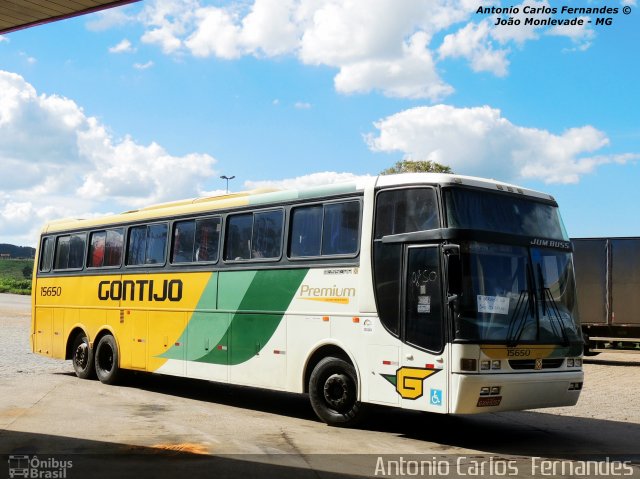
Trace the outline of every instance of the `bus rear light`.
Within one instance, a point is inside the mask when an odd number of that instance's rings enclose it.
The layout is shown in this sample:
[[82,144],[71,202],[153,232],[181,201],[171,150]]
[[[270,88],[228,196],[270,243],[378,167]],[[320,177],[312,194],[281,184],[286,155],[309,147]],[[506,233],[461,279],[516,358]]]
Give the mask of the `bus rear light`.
[[460,370],[465,371],[477,371],[477,363],[476,359],[461,358]]

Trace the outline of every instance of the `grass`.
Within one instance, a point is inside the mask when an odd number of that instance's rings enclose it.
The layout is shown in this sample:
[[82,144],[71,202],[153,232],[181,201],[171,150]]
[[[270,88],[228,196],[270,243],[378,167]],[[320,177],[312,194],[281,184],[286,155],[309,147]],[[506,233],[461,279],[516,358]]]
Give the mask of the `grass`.
[[0,260],[0,293],[5,293],[22,294],[27,295],[31,294],[31,272],[33,268],[33,260],[28,259],[24,260],[15,259],[17,260]]

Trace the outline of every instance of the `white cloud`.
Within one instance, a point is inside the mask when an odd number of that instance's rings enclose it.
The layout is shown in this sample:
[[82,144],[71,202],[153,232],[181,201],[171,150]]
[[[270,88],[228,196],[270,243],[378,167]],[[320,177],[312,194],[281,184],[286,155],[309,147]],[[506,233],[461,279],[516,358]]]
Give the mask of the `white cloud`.
[[584,51],[590,47],[593,39],[595,37],[595,33],[588,23],[589,17],[584,16],[582,17],[577,17],[584,20],[583,25],[563,25],[555,26],[546,31],[546,35],[557,36],[563,36],[568,38],[577,46],[574,50]]
[[130,53],[135,51],[131,43],[128,39],[124,39],[116,45],[112,47],[109,48],[109,52],[112,53]]
[[0,71],[0,163],[3,169],[0,179],[0,229],[4,240],[22,244],[33,244],[39,227],[44,221],[59,217],[78,216],[130,208],[153,203],[200,195],[214,176],[215,159],[208,155],[195,153],[179,156],[172,155],[156,143],[141,145],[128,136],[118,140],[95,118],[86,116],[82,109],[73,100],[55,95],[38,94],[34,87],[17,74]]
[[[547,0],[528,0],[515,6],[519,13],[511,15],[493,15],[476,22],[469,22],[454,33],[447,34],[438,50],[441,58],[466,58],[475,72],[488,71],[497,76],[504,76],[508,74],[509,61],[507,57],[512,51],[511,45],[520,49],[526,42],[538,40],[541,32],[549,35],[569,38],[576,47],[564,51],[586,50],[591,45],[591,41],[595,35],[594,31],[586,21],[582,26],[555,26],[551,27],[530,25],[525,24],[526,18],[539,20],[560,17],[544,13],[545,8],[552,8]],[[512,18],[518,25],[495,25],[498,18],[505,20]],[[526,6],[539,12],[535,14],[524,13]]]
[[239,38],[241,30],[231,13],[222,8],[212,7],[207,7],[196,10],[195,15],[198,26],[195,32],[189,36],[185,42],[186,47],[190,49],[193,55],[201,57],[215,56],[226,59],[238,58],[242,53]]
[[456,58],[463,57],[469,59],[473,71],[487,71],[499,76],[506,76],[509,63],[506,57],[508,50],[504,49],[495,49],[490,39],[491,27],[489,21],[485,20],[478,23],[470,23],[453,34],[446,35],[442,44],[439,49],[441,58],[446,58],[451,57]]
[[520,180],[541,180],[548,183],[577,183],[582,175],[593,172],[598,166],[609,163],[625,163],[640,158],[640,154],[631,153],[615,155],[593,154],[610,144],[606,134],[590,126],[571,128],[560,134],[554,134],[546,130],[517,126],[502,116],[500,111],[487,106],[474,108],[457,108],[445,105],[438,105],[430,107],[417,107],[390,116],[375,123],[375,127],[379,130],[377,136],[372,134],[366,138],[371,150],[379,152],[402,152],[406,159],[434,161],[451,166],[456,173],[490,177],[509,181]]
[[357,175],[346,172],[339,173],[337,172],[325,171],[327,172],[318,172],[293,178],[278,180],[256,181],[244,181],[245,188],[250,189],[266,188],[275,189],[303,189],[318,186],[355,181],[362,178],[366,178],[369,176]]
[[310,103],[306,102],[299,102],[301,101],[294,103],[294,107],[297,109],[308,109],[312,108],[312,105]]
[[90,17],[92,19],[87,22],[86,26],[89,30],[98,32],[107,30],[111,28],[118,27],[135,21],[135,18],[126,13],[126,8],[110,8],[96,13]]
[[[441,77],[438,61],[448,58],[462,58],[468,60],[472,69],[500,76],[508,75],[509,56],[521,49],[526,42],[537,40],[544,34],[569,38],[574,45],[565,51],[586,50],[595,34],[589,25],[576,28],[552,28],[541,26],[524,25],[523,6],[549,7],[549,0],[529,0],[517,6],[521,12],[513,17],[522,21],[519,26],[495,26],[496,16],[485,17],[476,14],[479,4],[478,0],[417,0],[400,2],[393,0],[233,0],[227,2],[207,2],[203,0],[147,0],[140,14],[134,17],[122,14],[91,23],[90,28],[98,29],[133,21],[140,23],[145,30],[140,39],[144,43],[156,45],[167,55],[191,55],[202,58],[215,57],[230,60],[250,55],[260,58],[289,55],[297,57],[304,64],[330,67],[337,70],[334,82],[337,91],[348,94],[378,91],[390,97],[419,98],[438,101],[455,91]],[[500,4],[497,0],[482,1],[483,6]],[[623,4],[635,4],[635,0],[621,0]],[[533,17],[546,18],[547,14],[539,13]]]
[[135,69],[140,70],[145,70],[151,68],[154,64],[154,62],[150,60],[145,63],[134,63],[133,66]]
[[441,80],[437,72],[430,52],[427,47],[428,39],[424,32],[418,32],[413,35],[403,47],[403,56],[399,59],[387,60],[383,59],[362,61],[342,67],[339,74],[335,78],[336,90],[343,93],[366,93],[374,89],[384,91],[388,96],[410,98],[427,98],[435,101],[443,98],[453,92],[453,88]]
[[0,43],[6,42],[7,43],[9,42],[9,38],[5,37],[7,36],[1,35],[0,36]]
[[393,0],[356,0],[349,2],[337,0],[257,0],[251,3],[236,1],[223,6],[211,6],[197,0],[155,0],[147,3],[138,19],[145,26],[142,42],[158,45],[165,53],[234,59],[247,55],[270,57],[281,55],[296,55],[304,64],[324,65],[339,69],[334,83],[339,92],[356,93],[378,90],[388,96],[438,99],[454,91],[439,76],[429,46],[432,35],[471,15],[476,4],[470,0],[426,0],[399,3]]

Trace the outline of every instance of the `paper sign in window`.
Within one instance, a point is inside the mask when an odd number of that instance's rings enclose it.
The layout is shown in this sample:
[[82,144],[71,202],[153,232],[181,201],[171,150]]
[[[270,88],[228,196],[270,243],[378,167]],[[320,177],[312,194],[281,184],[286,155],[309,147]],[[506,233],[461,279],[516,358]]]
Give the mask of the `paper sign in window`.
[[509,311],[509,297],[491,296],[477,295],[478,312],[482,313],[497,314],[502,314],[506,315]]

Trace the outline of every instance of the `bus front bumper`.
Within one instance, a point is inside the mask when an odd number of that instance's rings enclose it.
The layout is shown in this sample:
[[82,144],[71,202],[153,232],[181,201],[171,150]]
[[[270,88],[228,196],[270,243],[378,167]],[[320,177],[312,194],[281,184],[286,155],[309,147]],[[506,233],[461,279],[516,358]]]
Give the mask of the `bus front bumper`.
[[577,403],[582,387],[584,379],[583,371],[564,371],[558,372],[503,374],[454,374],[452,378],[452,402],[450,412],[456,414],[472,414],[479,413],[567,406],[572,406]]

